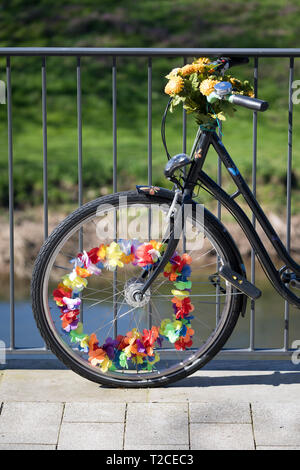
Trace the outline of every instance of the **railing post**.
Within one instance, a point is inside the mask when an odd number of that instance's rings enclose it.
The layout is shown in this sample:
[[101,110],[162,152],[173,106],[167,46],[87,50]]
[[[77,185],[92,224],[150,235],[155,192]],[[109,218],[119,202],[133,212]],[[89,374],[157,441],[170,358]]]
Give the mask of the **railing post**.
[[[113,123],[113,192],[116,193],[117,191],[117,81],[117,71],[116,58],[114,55],[113,59],[112,72],[112,101]],[[113,274],[113,302],[114,338],[116,338],[118,333],[117,331],[118,327],[117,322],[118,309],[117,298],[117,267]],[[117,214],[114,210],[114,235],[115,241],[117,238]]]
[[[286,245],[288,252],[290,252],[291,238],[291,197],[292,175],[292,148],[293,126],[293,103],[292,99],[293,91],[294,69],[294,58],[290,56],[289,69],[289,99],[288,122],[288,142],[287,165],[287,182],[286,205],[287,214],[286,217]],[[289,348],[289,317],[290,307],[287,301],[285,301],[284,322],[284,349],[286,352]]]
[[6,62],[7,92],[7,111],[8,133],[8,160],[9,182],[9,219],[10,241],[9,245],[10,261],[10,348],[14,350],[15,344],[15,297],[14,274],[14,193],[13,170],[13,145],[12,122],[12,105],[11,82],[11,63],[9,55]]
[[46,59],[44,56],[42,59],[42,115],[43,137],[43,194],[44,216],[44,239],[48,238],[48,173],[47,150],[47,99],[46,68]]
[[[253,110],[253,136],[252,159],[252,191],[254,196],[256,197],[257,158],[257,112]],[[250,305],[250,342],[249,346],[250,350],[255,350],[255,301],[251,298]],[[258,59],[256,56],[254,59],[254,95],[257,99],[258,89]],[[255,251],[251,248],[251,282],[255,285]],[[252,214],[252,223],[255,228],[256,225],[256,219],[254,214]]]

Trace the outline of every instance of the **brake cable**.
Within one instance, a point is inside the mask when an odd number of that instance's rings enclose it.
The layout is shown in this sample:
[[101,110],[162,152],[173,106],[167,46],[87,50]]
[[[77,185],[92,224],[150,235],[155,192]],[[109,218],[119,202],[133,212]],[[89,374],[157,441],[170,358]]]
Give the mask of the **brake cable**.
[[162,140],[166,153],[168,160],[170,160],[171,156],[169,153],[167,146],[166,140],[165,127],[168,110],[169,110],[173,97],[170,97],[164,112],[161,125],[161,134]]

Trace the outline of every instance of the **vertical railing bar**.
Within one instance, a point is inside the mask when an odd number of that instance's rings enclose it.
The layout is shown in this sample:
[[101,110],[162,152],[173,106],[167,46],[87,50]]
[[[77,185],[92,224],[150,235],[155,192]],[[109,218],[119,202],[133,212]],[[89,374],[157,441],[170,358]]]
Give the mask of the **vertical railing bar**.
[[[83,203],[83,190],[82,167],[82,103],[81,80],[81,59],[79,56],[77,59],[77,119],[78,141],[78,202],[79,208]],[[82,246],[79,248],[82,249]]]
[[[77,163],[78,183],[78,206],[81,207],[83,203],[83,190],[82,167],[82,104],[81,81],[81,57],[77,57],[76,76],[77,105],[77,135],[78,157]],[[81,227],[79,231],[79,241],[78,239],[79,250],[80,254],[83,250],[83,228]],[[81,298],[80,311],[80,321],[83,322],[83,301]]]
[[[183,107],[183,114],[182,131],[183,135],[182,144],[182,152],[186,154],[187,144],[187,116],[186,111]],[[186,251],[186,229],[184,224],[183,237],[183,253],[187,252]],[[186,65],[188,57],[184,57],[183,60],[183,65]],[[184,167],[184,179],[186,176],[186,167]]]
[[[44,236],[44,240],[46,240],[48,236],[49,229],[48,228],[48,154],[47,131],[47,88],[46,65],[46,57],[43,57],[42,60],[42,121],[43,143],[43,198]],[[44,349],[48,349],[45,343],[44,344]]]
[[[254,196],[256,197],[257,168],[257,111],[253,111],[253,129],[252,168],[252,191]],[[249,349],[254,351],[255,345],[255,301],[251,298],[250,311],[250,328]],[[257,97],[258,91],[258,59],[256,56],[254,59],[254,96]],[[251,282],[255,285],[255,251],[251,248]],[[255,229],[256,223],[256,219],[254,214],[252,214],[252,223]]]
[[[220,301],[221,303],[220,294],[220,286],[218,281],[216,288],[217,301],[216,304],[216,324],[218,324],[220,317],[221,308]],[[222,184],[222,162],[219,156],[218,155],[217,174],[217,183],[220,187]],[[221,219],[222,212],[221,209],[221,205],[220,201],[217,201],[217,216],[220,221]],[[218,135],[221,140],[222,140],[222,124],[220,121],[219,126]],[[221,257],[217,256],[217,261],[216,266],[217,272],[219,271],[220,267],[220,258]]]
[[47,137],[47,92],[46,69],[46,57],[42,57],[42,117],[43,139],[43,195],[44,217],[44,239],[46,240],[48,236],[48,160]]
[[[291,196],[292,174],[292,148],[293,126],[293,106],[292,95],[294,75],[294,58],[290,56],[289,71],[289,100],[288,123],[288,144],[287,167],[287,191],[286,198],[287,196],[286,207],[287,212],[286,229],[286,245],[288,252],[290,252],[291,240]],[[289,314],[290,310],[289,303],[285,300],[284,323],[284,350],[288,350],[289,346]]]
[[116,57],[113,57],[112,80],[112,94],[113,116],[113,193],[117,192],[117,118],[116,101],[117,97],[116,80]]
[[7,110],[8,132],[8,161],[9,183],[9,220],[10,240],[9,244],[10,258],[10,348],[15,349],[15,302],[14,269],[14,196],[13,173],[13,152],[12,129],[12,109],[11,86],[11,67],[10,58],[8,55],[6,62],[7,91]]
[[[152,57],[148,57],[148,79],[147,98],[148,110],[147,108],[148,131],[148,185],[152,185]],[[152,213],[151,208],[148,211],[148,236],[149,242],[152,238]],[[152,325],[152,306],[150,302],[148,304],[148,328],[151,329]]]
[[[116,83],[117,65],[116,58],[114,55],[113,59],[112,74],[112,89],[113,127],[113,192],[116,193],[117,191],[117,87]],[[117,304],[116,300],[117,296],[117,267],[113,274],[113,309],[114,331],[114,338],[118,337],[117,336]],[[114,238],[116,242],[117,236],[117,213],[115,209],[114,214]]]

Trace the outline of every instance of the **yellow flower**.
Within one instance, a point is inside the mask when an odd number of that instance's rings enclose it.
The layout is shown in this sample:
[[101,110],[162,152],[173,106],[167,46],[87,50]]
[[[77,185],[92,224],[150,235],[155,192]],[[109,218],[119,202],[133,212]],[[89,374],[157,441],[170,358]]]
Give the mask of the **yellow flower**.
[[255,96],[253,91],[249,91],[247,94],[249,97],[254,98]]
[[107,355],[101,363],[101,366],[100,367],[102,371],[102,372],[106,373],[109,368],[110,366],[111,368],[112,362]]
[[159,251],[162,245],[162,243],[155,240],[151,240],[149,243],[152,245],[155,250]]
[[177,76],[177,75],[180,70],[180,68],[175,68],[173,69],[172,69],[170,73],[165,77],[169,79],[170,79],[176,76]]
[[203,63],[196,63],[198,64],[193,64],[195,71],[195,72],[199,72],[200,73],[204,72],[205,68],[205,64]]
[[122,267],[124,266],[123,262],[119,259],[121,258],[123,254],[121,250],[119,245],[115,242],[112,242],[106,249],[106,258],[107,264],[109,269],[114,270],[117,266]]
[[186,76],[191,75],[191,74],[196,72],[197,70],[197,65],[199,64],[187,64],[181,68],[180,71],[180,72],[182,76]]
[[206,57],[202,57],[197,59],[192,63],[195,64],[199,64],[204,65],[204,64],[206,65],[210,63],[210,59]]
[[183,299],[189,296],[190,295],[189,291],[185,291],[177,290],[173,289],[175,290],[171,290],[172,294],[177,298],[179,299]]
[[229,80],[232,85],[235,86],[241,86],[242,84],[241,80],[240,80],[237,78],[231,77]]
[[170,79],[165,88],[165,93],[169,95],[172,95],[180,93],[183,90],[184,86],[184,82],[183,78],[178,76],[174,76],[174,77]]
[[78,276],[75,270],[74,270],[69,274],[65,275],[63,278],[63,283],[66,287],[71,288],[74,292],[78,292],[82,290],[86,287],[88,283],[87,280]]
[[219,82],[218,80],[206,79],[202,81],[200,85],[200,91],[203,95],[208,96],[214,91],[214,86]]

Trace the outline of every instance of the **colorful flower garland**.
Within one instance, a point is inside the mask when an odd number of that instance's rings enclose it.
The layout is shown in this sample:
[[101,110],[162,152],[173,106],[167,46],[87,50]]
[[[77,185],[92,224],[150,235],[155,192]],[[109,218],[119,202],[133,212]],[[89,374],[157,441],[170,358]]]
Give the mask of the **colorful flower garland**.
[[88,359],[92,366],[100,367],[102,372],[112,371],[119,369],[128,369],[130,362],[143,370],[152,371],[156,363],[161,359],[155,348],[156,345],[161,346],[163,339],[167,339],[174,344],[176,350],[184,350],[192,345],[192,338],[194,331],[191,327],[191,321],[193,317],[189,314],[195,309],[189,298],[192,282],[188,279],[191,275],[191,258],[188,254],[178,255],[176,251],[166,266],[163,274],[174,284],[172,303],[174,314],[172,319],[164,319],[159,326],[152,326],[150,330],[144,329],[142,334],[135,328],[123,335],[118,335],[116,339],[107,338],[102,346],[99,346],[99,342],[95,334],[88,335],[83,332],[83,326],[79,319],[81,301],[79,294],[88,284],[87,278],[94,274],[98,276],[103,268],[114,271],[117,267],[121,268],[128,263],[148,270],[158,262],[166,246],[153,240],[143,243],[136,240],[120,240],[106,245],[102,244],[87,252],[79,253],[75,259],[71,260],[74,266],[72,272],[64,276],[53,293],[53,297],[61,312],[60,316],[64,333],[68,334],[72,343],[78,343],[78,348],[89,355]]

